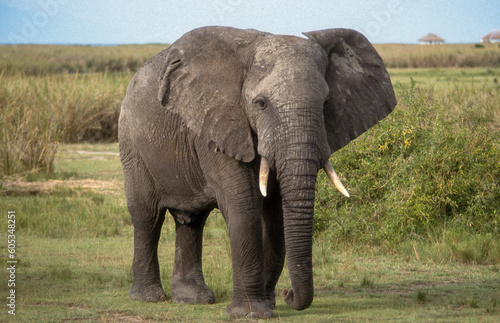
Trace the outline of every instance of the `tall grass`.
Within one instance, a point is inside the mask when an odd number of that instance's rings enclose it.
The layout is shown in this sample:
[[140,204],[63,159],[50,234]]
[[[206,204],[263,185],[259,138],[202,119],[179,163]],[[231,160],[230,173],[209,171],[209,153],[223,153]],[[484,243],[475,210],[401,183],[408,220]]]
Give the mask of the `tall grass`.
[[0,68],[6,75],[17,75],[22,72],[25,75],[37,75],[77,73],[112,72],[134,72],[148,59],[168,46],[163,44],[152,44],[136,46],[132,45],[110,46],[69,46],[47,45],[0,45]]
[[62,75],[28,76],[21,73],[15,75],[1,75],[0,80],[0,140],[1,144],[0,175],[9,175],[39,169],[51,170],[52,165],[59,141],[66,142],[112,140],[117,140],[117,123],[121,101],[125,93],[126,87],[131,75],[127,73],[82,74]]
[[500,104],[500,89],[494,85],[473,89],[456,86],[443,92],[435,99],[428,90],[420,90],[413,81],[409,86],[401,86],[398,90],[399,105],[390,116],[360,138],[333,155],[332,162],[346,179],[352,196],[349,200],[334,196],[324,177],[318,182],[317,217],[316,227],[318,231],[330,230],[333,239],[339,240],[360,241],[376,244],[394,244],[409,238],[421,239],[450,227],[458,232],[491,233],[495,237],[500,237],[500,134],[497,108]]
[[165,45],[121,46],[98,47],[80,46],[21,45],[17,46],[0,46],[0,177],[40,170],[51,171],[54,158],[59,142],[117,140],[117,123],[120,105],[125,93],[126,87],[133,73],[149,58],[167,46]]
[[434,68],[457,67],[496,67],[500,66],[500,48],[498,44],[486,44],[482,47],[477,47],[472,44],[449,44],[428,46],[424,45],[383,44],[377,44],[375,47],[383,59],[386,66],[390,68]]
[[[0,177],[39,169],[51,170],[57,149],[59,136],[59,131],[56,126],[56,122],[51,111],[38,108],[36,100],[41,94],[34,89],[29,89],[26,83],[18,79],[7,81],[5,76],[0,75]],[[14,96],[11,88],[16,88]]]

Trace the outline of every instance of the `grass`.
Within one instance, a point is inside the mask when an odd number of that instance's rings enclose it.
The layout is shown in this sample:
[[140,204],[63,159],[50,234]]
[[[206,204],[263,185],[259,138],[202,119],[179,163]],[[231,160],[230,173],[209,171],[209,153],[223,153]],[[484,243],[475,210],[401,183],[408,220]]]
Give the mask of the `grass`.
[[[18,229],[18,306],[15,321],[61,321],[65,320],[106,321],[148,320],[155,321],[186,321],[201,320],[213,322],[227,320],[224,310],[231,297],[231,264],[227,234],[220,214],[213,214],[207,223],[204,251],[204,267],[207,283],[214,291],[218,299],[217,304],[204,306],[177,305],[170,302],[154,304],[130,301],[127,294],[131,281],[131,267],[133,244],[131,225],[119,223],[120,231],[108,236],[90,234],[73,234],[69,237],[53,237],[39,225],[33,225],[34,232],[22,227]],[[380,320],[427,321],[464,321],[477,320],[494,322],[500,317],[497,292],[500,287],[496,265],[478,265],[449,261],[437,263],[423,259],[403,258],[396,254],[389,254],[373,248],[353,252],[351,247],[333,248],[327,240],[316,237],[314,245],[315,300],[311,308],[302,312],[293,311],[278,297],[274,321],[299,322],[306,320],[314,322],[337,320],[364,321]],[[174,227],[172,219],[167,219],[161,239],[159,251],[163,284],[169,296],[173,255]],[[19,209],[16,202],[2,200],[2,210],[6,207],[17,209],[18,219],[29,216]],[[278,292],[290,286],[286,269],[278,285]],[[121,222],[123,210],[108,213],[111,218]],[[81,190],[80,200],[90,200],[96,196]],[[101,194],[104,200],[116,201],[115,194]],[[3,270],[0,279],[5,282],[7,275]],[[0,296],[5,296],[5,288]]]
[[36,76],[26,76],[22,74],[11,76],[0,74],[0,103],[2,107],[0,111],[0,149],[2,153],[0,159],[0,176],[16,174],[44,169],[50,171],[59,142],[68,142],[117,140],[117,123],[121,104],[131,75],[126,73],[83,74]]
[[428,46],[420,45],[386,44],[377,44],[375,47],[383,59],[387,67],[392,68],[445,68],[498,67],[500,64],[500,48],[498,44],[492,43],[490,44],[483,44],[483,47],[478,47],[473,44],[448,44]]
[[[315,299],[311,308],[301,312],[292,311],[278,295],[274,321],[412,321],[495,322],[500,320],[500,235],[499,229],[500,129],[498,72],[486,58],[479,68],[390,68],[390,72],[398,97],[399,107],[382,123],[334,155],[331,161],[351,194],[351,199],[341,198],[321,171],[318,179],[313,256],[315,287]],[[221,215],[215,211],[209,218],[204,236],[204,269],[207,283],[217,296],[217,304],[205,306],[176,305],[171,302],[151,304],[128,300],[133,246],[133,232],[125,201],[115,128],[117,112],[133,70],[164,45],[111,47],[53,46],[0,46],[0,207],[3,213],[15,209],[17,250],[16,317],[7,316],[7,310],[0,311],[0,320],[39,321],[229,321],[224,312],[232,293],[230,252],[227,229]],[[170,296],[175,236],[174,222],[168,217],[162,232],[159,249],[162,283]],[[448,58],[443,52],[456,49],[464,55],[479,53],[475,59],[494,56],[498,48],[489,45],[482,48],[444,46],[406,46],[409,57],[418,50],[421,56]],[[387,63],[391,54],[399,58],[404,47],[380,45],[379,49]],[[278,284],[277,294],[291,285],[286,267]],[[0,221],[0,240],[7,241],[7,221]],[[8,270],[0,271],[0,282],[8,281]],[[0,297],[5,299],[9,290],[0,288]],[[6,250],[0,258],[6,263]]]
[[500,79],[500,70],[493,68],[391,68],[389,69],[393,85],[397,88],[408,85],[410,78],[414,80],[417,86],[422,88],[431,89],[433,94],[446,94],[447,91],[463,89],[464,87],[467,91],[475,90],[479,90],[485,86],[492,88],[498,88]]
[[132,45],[110,46],[70,46],[48,45],[0,45],[0,69],[7,75],[19,75],[20,73],[30,76],[45,76],[49,74],[85,73],[118,72],[134,72],[148,59],[169,46],[164,44],[150,44],[137,46]]

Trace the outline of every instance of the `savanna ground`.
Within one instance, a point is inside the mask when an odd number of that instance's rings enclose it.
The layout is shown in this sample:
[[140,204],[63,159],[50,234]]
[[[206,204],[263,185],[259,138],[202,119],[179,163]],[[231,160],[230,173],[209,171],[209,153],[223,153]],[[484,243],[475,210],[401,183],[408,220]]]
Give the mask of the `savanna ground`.
[[[482,47],[471,45],[419,46],[401,45],[377,45],[389,69],[399,103],[394,112],[377,126],[332,156],[331,161],[352,196],[347,200],[331,186],[322,171],[318,176],[313,255],[315,287],[315,298],[311,308],[301,312],[292,311],[278,295],[273,320],[286,322],[359,321],[465,321],[500,322],[500,109],[499,77],[500,49],[496,43]],[[160,45],[106,47],[0,46],[0,241],[2,270],[0,276],[1,320],[34,321],[226,321],[225,309],[232,295],[230,251],[227,230],[221,215],[215,211],[209,218],[204,237],[204,269],[206,281],[217,297],[217,304],[198,306],[174,304],[170,301],[155,304],[132,301],[128,298],[133,248],[132,228],[125,201],[116,137],[116,120],[128,81],[143,61],[164,47]],[[10,294],[8,264],[8,211],[16,211],[16,316],[8,315],[7,298]],[[163,286],[169,296],[173,262],[174,222],[167,216],[160,241],[159,254]],[[290,286],[286,267],[277,287],[277,295]]]

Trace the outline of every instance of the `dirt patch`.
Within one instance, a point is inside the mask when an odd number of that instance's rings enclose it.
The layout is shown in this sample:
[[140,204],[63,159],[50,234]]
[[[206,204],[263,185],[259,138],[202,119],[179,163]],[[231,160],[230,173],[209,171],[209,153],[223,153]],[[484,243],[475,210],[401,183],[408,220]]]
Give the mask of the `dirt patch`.
[[117,182],[88,179],[84,179],[80,180],[51,180],[39,182],[11,181],[7,181],[3,183],[1,190],[2,193],[7,195],[16,193],[27,194],[31,194],[50,193],[58,189],[78,189],[89,190],[101,193],[115,193],[123,190],[122,184]]

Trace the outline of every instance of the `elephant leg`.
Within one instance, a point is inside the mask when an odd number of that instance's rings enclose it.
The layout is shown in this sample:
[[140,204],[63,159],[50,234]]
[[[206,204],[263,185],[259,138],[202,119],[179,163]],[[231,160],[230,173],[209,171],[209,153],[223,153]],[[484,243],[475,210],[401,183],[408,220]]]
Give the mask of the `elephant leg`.
[[[166,296],[161,283],[159,265],[157,251],[161,228],[163,223],[166,210],[159,210],[153,213],[145,208],[140,208],[136,206],[129,207],[133,218],[134,230],[134,256],[132,268],[133,282],[129,292],[129,297],[134,300],[140,300],[154,302],[166,300]],[[149,217],[144,217],[145,214],[155,214],[155,218]]]
[[202,271],[202,245],[203,231],[205,223],[210,211],[204,212],[197,215],[175,210],[169,209],[175,220],[176,230],[176,239],[175,258],[172,279],[172,300],[177,303],[202,304],[213,304],[215,301],[215,296],[205,283]]
[[[263,318],[272,318],[272,310],[266,301],[265,288],[265,273],[262,234],[262,197],[259,191],[258,182],[254,164],[240,162],[224,154],[215,152],[210,146],[204,143],[199,145],[197,151],[202,169],[209,186],[213,188],[218,208],[224,217],[228,229],[231,251],[233,274],[233,294],[232,301],[226,308],[226,313],[232,317]],[[210,159],[205,157],[210,155]]]
[[265,272],[266,277],[265,278],[266,300],[271,308],[275,308],[275,287],[284,267],[285,257],[284,229],[283,224],[283,219],[281,198],[278,193],[274,197],[272,196],[264,201],[263,214],[263,223],[262,227],[264,250]]
[[[238,211],[224,210],[222,211],[226,219],[229,232],[232,257],[233,273],[233,299],[231,304],[227,306],[226,313],[234,317],[261,318],[268,318],[272,317],[272,309],[266,300],[265,289],[264,256],[263,257],[262,227],[260,212],[253,212],[240,205]],[[248,198],[246,202],[248,207]]]
[[133,158],[125,161],[124,170],[125,189],[127,200],[127,205],[129,210],[134,228],[134,252],[132,268],[133,281],[129,293],[129,297],[134,300],[138,300],[155,302],[167,300],[161,282],[157,251],[161,229],[165,216],[166,208],[159,208],[159,200],[156,196],[154,183],[150,175],[142,161]]

